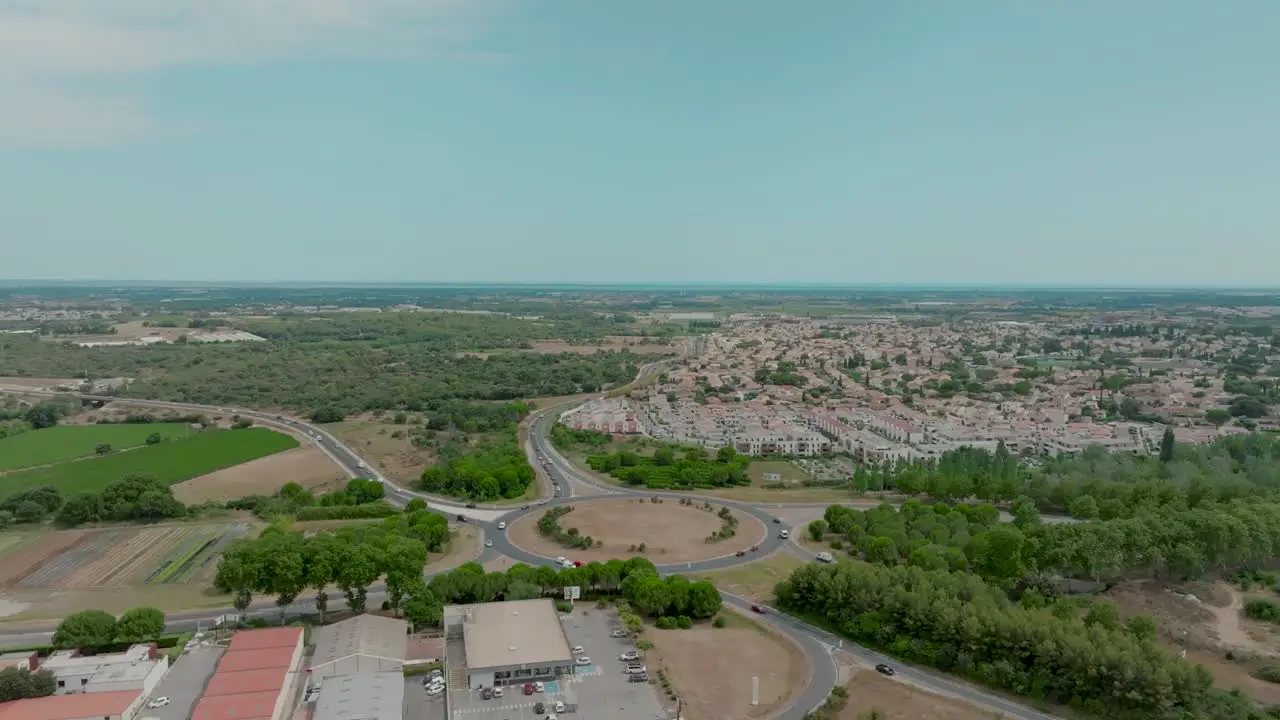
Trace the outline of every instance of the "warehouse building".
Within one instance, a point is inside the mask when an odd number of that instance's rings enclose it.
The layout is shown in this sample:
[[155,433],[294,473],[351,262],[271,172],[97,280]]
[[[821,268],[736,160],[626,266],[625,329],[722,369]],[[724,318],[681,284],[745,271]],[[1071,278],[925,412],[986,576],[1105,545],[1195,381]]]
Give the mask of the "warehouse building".
[[314,648],[310,669],[312,676],[318,679],[338,675],[357,673],[402,672],[408,647],[408,625],[404,620],[373,615],[363,614],[334,624],[315,629],[312,636]]
[[310,720],[401,720],[403,716],[405,678],[401,670],[380,672],[362,672],[355,674],[330,676],[325,678],[316,708]]
[[472,689],[545,680],[574,673],[574,659],[553,602],[549,598],[445,607],[444,624],[446,639],[446,658],[450,688],[458,688],[463,684]]
[[191,720],[280,720],[291,713],[294,691],[300,678],[306,674],[300,671],[303,652],[303,629],[298,627],[240,631],[232,639],[191,716]]
[[158,684],[169,668],[168,655],[158,654],[154,644],[135,644],[123,652],[84,656],[76,650],[66,650],[56,651],[39,663],[39,668],[50,671],[55,677],[57,682],[56,694],[91,693],[125,691],[140,691],[147,695]]

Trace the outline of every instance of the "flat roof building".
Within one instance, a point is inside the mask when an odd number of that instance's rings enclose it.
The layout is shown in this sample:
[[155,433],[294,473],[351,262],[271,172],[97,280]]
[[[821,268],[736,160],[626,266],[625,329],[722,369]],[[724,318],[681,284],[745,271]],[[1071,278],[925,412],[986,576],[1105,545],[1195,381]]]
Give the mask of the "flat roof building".
[[56,678],[56,694],[62,694],[133,691],[148,693],[159,683],[169,668],[168,655],[158,655],[155,646],[150,644],[136,644],[121,652],[85,656],[74,650],[56,651],[39,663],[39,667],[50,671]]
[[495,685],[516,684],[574,672],[574,659],[552,599],[526,600],[453,606],[444,608],[444,621],[446,640],[446,660],[452,673],[461,668],[467,677],[468,687],[473,689]]
[[407,624],[404,620],[373,615],[363,614],[334,624],[315,629],[312,636],[314,648],[310,670],[313,676],[320,678],[355,673],[373,673],[385,671],[402,672],[408,648]]
[[401,670],[384,672],[363,672],[355,674],[329,676],[323,682],[323,688],[311,720],[401,720],[403,712],[405,678]]

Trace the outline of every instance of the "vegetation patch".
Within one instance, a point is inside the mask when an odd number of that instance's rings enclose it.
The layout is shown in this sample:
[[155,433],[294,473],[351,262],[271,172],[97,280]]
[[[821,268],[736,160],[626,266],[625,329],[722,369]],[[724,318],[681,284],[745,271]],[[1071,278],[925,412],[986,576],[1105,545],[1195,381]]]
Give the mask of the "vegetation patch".
[[263,428],[248,428],[228,431],[206,431],[185,439],[143,447],[132,451],[70,463],[64,463],[6,475],[0,489],[0,499],[26,489],[41,486],[52,487],[64,493],[96,492],[122,477],[133,474],[146,474],[168,485],[296,447],[299,442],[290,436]]
[[188,437],[197,432],[188,424],[144,424],[61,425],[22,433],[0,440],[0,472],[53,464],[81,458],[89,458],[103,454],[100,449],[106,444],[109,453],[136,448],[162,441]]
[[572,549],[587,549],[595,546],[596,542],[591,536],[581,536],[577,527],[571,527],[565,530],[560,527],[559,519],[574,510],[573,505],[563,505],[547,510],[539,520],[537,526],[539,533],[551,539],[564,547]]
[[614,453],[588,456],[587,463],[594,470],[611,476],[629,485],[658,489],[686,490],[749,485],[751,481],[746,470],[750,462],[748,456],[739,456],[733,448],[728,446],[720,448],[713,460],[709,458],[706,450],[700,447],[680,448],[673,446],[661,446],[655,450],[652,456],[645,456],[626,450]]

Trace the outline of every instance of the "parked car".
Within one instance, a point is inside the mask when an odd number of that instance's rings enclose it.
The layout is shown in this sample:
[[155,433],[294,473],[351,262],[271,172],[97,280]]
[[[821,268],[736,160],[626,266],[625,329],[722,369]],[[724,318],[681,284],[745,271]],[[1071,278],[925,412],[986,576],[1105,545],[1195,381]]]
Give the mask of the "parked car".
[[581,654],[585,652],[585,648],[582,646],[574,646],[571,650],[572,654],[577,655]]
[[644,682],[648,682],[648,678],[647,673],[629,674],[628,681],[633,683]]
[[426,694],[429,696],[434,696],[439,695],[443,693],[445,689],[443,685],[430,685],[426,690]]
[[527,696],[529,695],[533,695],[535,691],[533,683],[525,683],[523,687],[523,694]]
[[780,518],[774,517],[772,521],[775,524],[781,524],[781,522]]
[[504,691],[502,687],[494,687],[493,690],[493,697],[498,698],[503,697]]
[[546,690],[543,682],[540,681],[533,683],[534,687],[536,693],[542,693]]
[[610,637],[615,638],[624,638],[628,637],[627,632],[622,630],[615,630],[610,632]]
[[162,696],[154,699],[149,702],[147,708],[157,708],[164,707],[170,704],[170,699],[166,696]]
[[833,561],[833,555],[829,552],[824,551],[817,553],[816,558],[819,562],[829,563]]
[[639,655],[637,651],[632,650],[623,653],[619,655],[618,659],[621,661],[634,661],[639,659]]
[[573,561],[573,566],[576,567],[581,567],[583,566],[583,562],[581,561]]
[[892,676],[895,674],[895,670],[891,667],[886,664],[881,663],[876,665],[875,669],[882,674],[888,676]]
[[562,701],[555,701],[553,706],[554,712],[560,713],[565,712],[566,706]]
[[591,664],[591,659],[587,656],[580,656],[575,659],[576,664],[582,666]]
[[758,614],[765,614],[766,612],[765,608],[759,605],[752,605],[751,608],[752,611]]
[[488,700],[494,697],[493,688],[483,688],[481,696],[483,700]]

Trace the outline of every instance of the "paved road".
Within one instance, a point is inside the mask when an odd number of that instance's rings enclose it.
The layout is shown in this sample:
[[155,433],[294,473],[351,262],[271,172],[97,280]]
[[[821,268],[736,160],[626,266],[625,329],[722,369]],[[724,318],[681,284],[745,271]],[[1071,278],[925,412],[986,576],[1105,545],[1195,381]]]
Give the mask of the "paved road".
[[[263,424],[287,428],[306,435],[352,477],[369,477],[384,482],[388,501],[401,506],[414,498],[422,498],[433,511],[453,517],[463,516],[482,529],[482,537],[492,542],[492,547],[485,547],[477,560],[483,562],[505,556],[540,566],[554,561],[515,547],[497,527],[500,517],[507,521],[535,511],[542,505],[621,494],[659,495],[665,497],[699,497],[684,493],[657,493],[603,484],[578,471],[551,446],[547,434],[560,413],[548,412],[531,426],[530,445],[551,462],[550,477],[561,486],[563,497],[520,508],[472,507],[423,495],[389,481],[324,429],[302,421],[246,409],[216,407],[160,401],[127,399],[128,403],[189,412],[239,414]],[[769,611],[763,618],[795,640],[809,657],[814,670],[810,684],[792,706],[778,716],[786,720],[797,720],[821,703],[838,680],[830,648],[842,644],[844,650],[871,663],[893,663],[902,678],[926,690],[958,698],[1017,720],[1051,720],[1051,716],[963,684],[931,670],[909,667],[869,649],[842,640],[784,614]],[[767,537],[759,551],[766,554],[786,544],[777,536],[773,519],[761,507],[825,507],[827,503],[757,505],[706,496],[707,501],[729,506],[765,521]],[[181,632],[202,625],[206,627],[218,616],[236,613],[231,608],[173,613],[168,615],[168,629]],[[0,636],[0,645],[38,644],[49,639],[54,625],[33,625]],[[716,570],[753,560],[752,553],[744,557],[729,556],[700,562],[658,568],[662,573]],[[54,396],[68,396],[109,401],[126,399],[103,396],[0,388],[0,392]],[[268,602],[253,605],[249,617],[272,617],[280,611]],[[642,380],[661,371],[663,362],[643,366],[636,380]],[[750,606],[747,600],[722,591],[726,603],[742,609]],[[311,599],[302,599],[289,608],[293,612],[314,611]],[[381,603],[383,587],[374,585],[369,594],[369,603]],[[813,556],[798,545],[788,545],[787,550]],[[330,599],[331,605],[342,604],[341,596]],[[863,506],[877,503],[850,503]]]

